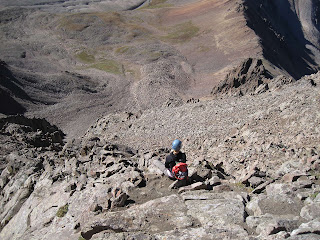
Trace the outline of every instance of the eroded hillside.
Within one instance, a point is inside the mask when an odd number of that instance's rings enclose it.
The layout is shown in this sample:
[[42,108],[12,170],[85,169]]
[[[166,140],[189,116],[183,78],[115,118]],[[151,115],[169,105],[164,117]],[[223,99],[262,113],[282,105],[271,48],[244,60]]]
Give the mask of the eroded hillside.
[[[0,55],[13,78],[2,72],[1,78],[10,79],[30,97],[26,100],[20,94],[2,85],[2,91],[21,106],[18,112],[26,111],[27,116],[44,117],[61,127],[70,137],[79,136],[98,118],[106,114],[121,111],[137,111],[165,105],[170,106],[178,106],[193,98],[205,99],[220,82],[224,81],[230,72],[249,58],[261,59],[264,67],[269,73],[268,77],[272,78],[282,74],[296,79],[305,74],[315,72],[319,61],[318,57],[319,27],[318,5],[316,1],[285,1],[282,5],[276,1],[267,2],[249,1],[206,0],[100,1],[2,1],[0,36],[1,40]],[[254,86],[253,91],[260,85],[259,80]]]

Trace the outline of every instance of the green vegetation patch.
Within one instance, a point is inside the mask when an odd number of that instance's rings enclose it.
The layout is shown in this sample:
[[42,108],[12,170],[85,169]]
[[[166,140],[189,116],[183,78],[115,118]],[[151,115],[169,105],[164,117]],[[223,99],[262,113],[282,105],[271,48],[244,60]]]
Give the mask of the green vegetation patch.
[[57,217],[61,217],[60,218],[65,216],[68,211],[68,206],[70,205],[67,204],[59,208],[56,214]]
[[120,54],[134,54],[136,50],[135,47],[129,46],[122,46],[118,48],[115,50],[115,53]]
[[123,54],[128,52],[130,48],[129,46],[124,46],[117,48],[115,51],[116,53]]
[[198,47],[199,52],[206,52],[210,51],[210,47],[201,45],[201,46]]
[[146,51],[142,51],[141,54],[147,59],[150,61],[155,61],[159,59],[161,56],[162,58],[162,53],[158,51],[150,51],[144,50]]
[[184,23],[180,24],[179,24],[173,27],[171,32],[166,36],[163,37],[163,40],[168,41],[175,43],[182,43],[188,41],[192,38],[196,36],[199,31],[199,28],[196,26],[190,21]]
[[318,179],[320,179],[320,171],[313,170],[311,171],[310,172],[311,176],[314,176]]
[[123,74],[123,69],[122,64],[119,63],[113,60],[104,60],[104,61],[90,65],[89,68],[93,68],[110,73],[117,74]]
[[252,187],[248,187],[244,184],[240,182],[238,182],[233,185],[241,191],[247,192],[250,193],[254,190]]
[[81,62],[86,63],[93,63],[95,62],[95,58],[94,55],[92,55],[84,51],[81,52],[76,55],[77,59],[79,59]]
[[312,199],[315,199],[319,193],[320,192],[316,192],[310,195],[311,200]]

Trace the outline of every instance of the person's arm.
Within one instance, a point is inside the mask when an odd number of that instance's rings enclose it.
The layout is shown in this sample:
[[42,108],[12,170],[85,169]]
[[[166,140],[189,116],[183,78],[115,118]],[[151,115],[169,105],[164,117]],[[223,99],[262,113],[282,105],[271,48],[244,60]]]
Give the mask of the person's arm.
[[170,161],[171,159],[169,155],[166,157],[165,166],[166,168],[170,169]]
[[186,154],[184,153],[182,153],[182,161],[180,162],[186,163]]

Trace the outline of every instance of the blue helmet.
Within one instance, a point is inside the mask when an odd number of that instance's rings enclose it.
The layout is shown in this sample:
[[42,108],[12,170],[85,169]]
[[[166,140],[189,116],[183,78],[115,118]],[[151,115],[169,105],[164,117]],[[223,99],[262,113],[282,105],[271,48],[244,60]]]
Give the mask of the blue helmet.
[[172,145],[172,149],[176,151],[179,151],[181,149],[182,143],[180,140],[177,139],[173,141]]

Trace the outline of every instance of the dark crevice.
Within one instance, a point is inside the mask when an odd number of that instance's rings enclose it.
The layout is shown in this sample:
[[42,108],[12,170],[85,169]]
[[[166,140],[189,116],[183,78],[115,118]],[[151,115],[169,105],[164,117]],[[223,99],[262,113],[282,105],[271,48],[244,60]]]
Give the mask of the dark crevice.
[[144,0],[135,5],[130,7],[131,8],[126,9],[129,10],[133,10],[137,9],[143,5],[144,3],[148,1],[149,0]]
[[309,231],[305,231],[307,232],[300,233],[297,235],[302,235],[311,234],[315,234],[320,235],[320,231],[311,231],[313,232]]

